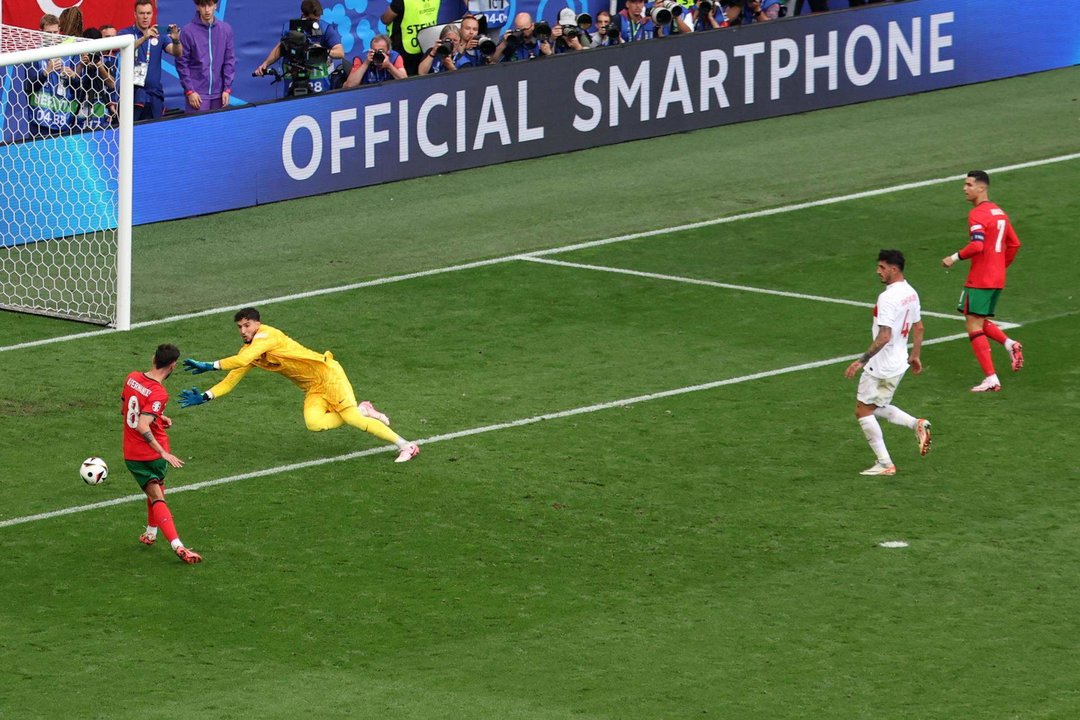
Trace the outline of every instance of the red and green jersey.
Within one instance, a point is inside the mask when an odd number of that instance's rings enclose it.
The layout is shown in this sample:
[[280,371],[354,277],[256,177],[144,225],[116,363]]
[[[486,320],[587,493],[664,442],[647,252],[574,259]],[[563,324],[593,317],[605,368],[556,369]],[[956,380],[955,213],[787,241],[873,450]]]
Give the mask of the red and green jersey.
[[965,286],[972,288],[999,289],[1005,287],[1006,269],[1013,260],[1020,246],[1020,242],[1017,237],[1005,212],[995,204],[987,200],[974,207],[969,213],[968,219],[969,231],[969,244],[959,252],[962,259],[970,259],[971,264]]
[[123,442],[123,451],[125,460],[147,461],[160,458],[138,431],[139,415],[146,414],[155,416],[150,426],[152,433],[163,449],[169,451],[169,440],[161,421],[168,399],[167,391],[161,383],[142,372],[132,372],[126,378],[122,392],[122,413],[124,417]]

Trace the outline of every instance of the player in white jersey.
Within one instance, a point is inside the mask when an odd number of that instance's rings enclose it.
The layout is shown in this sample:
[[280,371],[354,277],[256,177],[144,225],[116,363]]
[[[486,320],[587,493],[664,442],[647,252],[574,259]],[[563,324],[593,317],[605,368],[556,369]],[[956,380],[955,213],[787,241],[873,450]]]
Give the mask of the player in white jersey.
[[[855,415],[877,459],[876,464],[860,474],[865,475],[895,475],[896,468],[888,452],[878,420],[880,418],[914,431],[921,455],[926,455],[931,445],[931,423],[925,419],[918,419],[891,404],[893,395],[909,365],[916,375],[922,372],[920,354],[924,331],[918,292],[904,279],[903,271],[906,261],[899,250],[881,250],[878,256],[877,274],[886,287],[877,300],[872,327],[873,340],[868,350],[846,368],[845,377],[851,379],[862,369],[858,388]],[[910,335],[912,348],[908,355],[907,342]]]

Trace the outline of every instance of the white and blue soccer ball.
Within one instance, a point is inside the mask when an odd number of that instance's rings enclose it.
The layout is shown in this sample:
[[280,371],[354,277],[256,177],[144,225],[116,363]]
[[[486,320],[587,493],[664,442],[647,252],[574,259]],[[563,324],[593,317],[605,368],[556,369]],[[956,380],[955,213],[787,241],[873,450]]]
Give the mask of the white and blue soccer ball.
[[108,468],[107,464],[102,458],[96,457],[90,457],[82,462],[80,469],[80,476],[84,482],[90,485],[98,485],[105,481],[108,475]]

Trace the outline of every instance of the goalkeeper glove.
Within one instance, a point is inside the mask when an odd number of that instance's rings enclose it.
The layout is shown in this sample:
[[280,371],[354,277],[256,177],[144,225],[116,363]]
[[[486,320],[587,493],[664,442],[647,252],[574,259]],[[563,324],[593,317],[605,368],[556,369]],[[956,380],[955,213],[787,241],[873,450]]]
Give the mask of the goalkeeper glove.
[[181,408],[193,407],[208,402],[210,398],[195,387],[183,390],[179,394],[179,403]]
[[185,369],[192,374],[195,375],[210,371],[215,370],[214,363],[210,362],[202,362],[189,358],[184,360]]

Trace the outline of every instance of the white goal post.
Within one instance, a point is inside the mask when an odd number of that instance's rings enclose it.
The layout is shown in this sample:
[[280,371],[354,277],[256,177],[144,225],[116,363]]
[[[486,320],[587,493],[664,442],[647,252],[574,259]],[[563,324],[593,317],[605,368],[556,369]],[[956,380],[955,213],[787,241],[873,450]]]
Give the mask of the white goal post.
[[0,25],[0,302],[1,309],[113,326],[120,330],[130,329],[133,117],[134,36],[126,35],[97,39],[76,38]]

